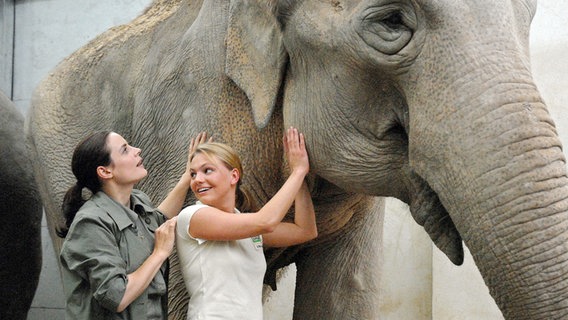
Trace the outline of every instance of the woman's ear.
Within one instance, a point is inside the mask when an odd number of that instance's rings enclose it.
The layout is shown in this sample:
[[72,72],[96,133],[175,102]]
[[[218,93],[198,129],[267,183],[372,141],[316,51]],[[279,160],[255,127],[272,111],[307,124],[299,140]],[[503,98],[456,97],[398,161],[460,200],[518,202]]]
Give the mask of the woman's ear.
[[237,184],[240,179],[240,173],[238,169],[234,168],[231,171],[231,184],[233,185],[237,185]]
[[107,167],[103,166],[98,166],[97,169],[97,175],[102,179],[111,179],[113,176],[112,171],[110,171]]

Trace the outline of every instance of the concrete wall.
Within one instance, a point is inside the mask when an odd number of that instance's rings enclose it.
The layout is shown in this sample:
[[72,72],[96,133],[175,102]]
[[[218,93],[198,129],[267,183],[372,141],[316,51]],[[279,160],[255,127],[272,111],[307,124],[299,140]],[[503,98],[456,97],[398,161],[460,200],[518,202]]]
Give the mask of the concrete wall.
[[14,5],[13,0],[0,0],[0,79],[0,89],[7,97],[11,98],[12,88],[12,74],[13,52],[14,16]]
[[[406,205],[394,200],[388,200],[385,226],[384,257],[383,262],[385,276],[382,285],[383,295],[380,304],[385,319],[502,319],[469,255],[462,267],[454,267],[431,243],[425,233],[411,218]],[[43,1],[21,0],[0,0],[0,89],[9,94],[22,112],[27,113],[32,90],[37,84],[58,62],[101,32],[114,25],[125,23],[138,15],[152,0],[59,0]],[[568,63],[564,58],[568,45],[568,3],[555,0],[540,0],[537,15],[533,23],[531,39],[534,77],[556,121],[564,144],[568,144],[568,78]],[[64,300],[54,252],[44,222],[42,231],[44,260],[40,282],[28,319],[63,319]],[[266,308],[270,312],[267,320],[291,319],[294,273],[293,267],[287,274],[286,283]]]

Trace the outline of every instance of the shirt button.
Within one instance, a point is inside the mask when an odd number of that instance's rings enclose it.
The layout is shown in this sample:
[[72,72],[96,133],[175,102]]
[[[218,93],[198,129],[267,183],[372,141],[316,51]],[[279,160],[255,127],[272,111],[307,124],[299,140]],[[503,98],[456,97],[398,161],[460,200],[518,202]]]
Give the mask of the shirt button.
[[151,219],[148,217],[147,218],[146,216],[145,221],[148,225],[151,223]]

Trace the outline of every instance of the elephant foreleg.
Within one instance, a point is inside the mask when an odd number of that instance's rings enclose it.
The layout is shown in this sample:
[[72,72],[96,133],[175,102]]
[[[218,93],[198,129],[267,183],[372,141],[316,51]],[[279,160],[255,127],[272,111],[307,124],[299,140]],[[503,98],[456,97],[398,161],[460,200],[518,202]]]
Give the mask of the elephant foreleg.
[[329,240],[308,248],[301,253],[296,263],[297,269],[296,291],[294,305],[294,319],[310,320],[333,319],[337,320],[356,319],[379,319],[379,292],[381,236],[384,211],[384,199],[378,199],[368,207],[369,211],[356,213],[345,227],[335,236]]

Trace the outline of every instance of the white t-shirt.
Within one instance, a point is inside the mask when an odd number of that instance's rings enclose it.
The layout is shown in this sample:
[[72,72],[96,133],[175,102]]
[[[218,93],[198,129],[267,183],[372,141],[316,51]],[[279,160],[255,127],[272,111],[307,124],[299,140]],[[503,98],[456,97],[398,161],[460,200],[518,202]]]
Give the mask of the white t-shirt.
[[[198,202],[196,204],[183,209],[178,216],[176,231],[176,248],[184,281],[190,297],[187,319],[194,320],[201,319],[205,320],[218,319],[236,320],[240,319],[255,320],[261,320],[263,316],[262,303],[262,293],[263,279],[266,269],[266,264],[262,244],[262,236],[231,241],[210,241],[192,238],[188,232],[191,218],[196,211],[207,206]],[[237,209],[235,214],[241,214]]]

